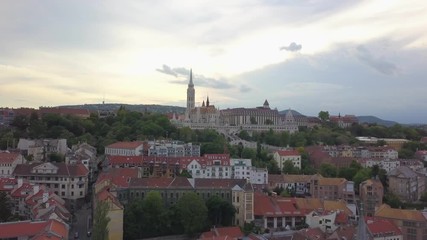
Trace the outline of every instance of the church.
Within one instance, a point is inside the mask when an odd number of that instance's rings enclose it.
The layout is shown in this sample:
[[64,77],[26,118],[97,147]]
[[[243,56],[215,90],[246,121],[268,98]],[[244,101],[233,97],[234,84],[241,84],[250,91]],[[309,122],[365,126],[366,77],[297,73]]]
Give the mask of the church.
[[220,121],[220,111],[215,106],[210,104],[208,96],[205,103],[204,99],[201,107],[195,107],[195,90],[193,80],[192,70],[190,70],[190,77],[188,86],[187,91],[187,105],[185,113],[185,122],[197,123],[213,125],[218,125]]

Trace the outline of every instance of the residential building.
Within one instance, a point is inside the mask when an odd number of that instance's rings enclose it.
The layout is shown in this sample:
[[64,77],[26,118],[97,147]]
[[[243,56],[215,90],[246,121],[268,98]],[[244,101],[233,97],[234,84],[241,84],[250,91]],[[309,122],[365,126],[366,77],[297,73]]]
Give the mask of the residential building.
[[31,240],[39,240],[43,239],[58,240],[65,240],[69,239],[69,226],[66,224],[56,220],[50,219],[51,220],[39,221],[28,221],[10,222],[0,223],[0,239],[8,239]]
[[22,164],[26,163],[26,161],[24,157],[19,153],[12,153],[5,151],[7,152],[0,152],[0,178],[7,178],[12,177],[13,170],[14,170],[17,165],[18,164]]
[[0,108],[0,126],[9,126],[12,122],[14,119],[16,115],[13,109],[7,108]]
[[401,200],[409,202],[413,202],[418,200],[423,192],[425,191],[425,177],[418,174],[406,166],[402,166],[393,170],[388,173],[389,185],[389,190],[398,196]]
[[109,145],[105,147],[105,155],[120,156],[142,156],[144,142],[140,141],[135,141],[133,142],[117,142]]
[[208,240],[221,239],[236,240],[243,239],[244,235],[240,228],[235,226],[229,227],[216,227],[214,226],[210,231],[202,233],[198,240]]
[[276,188],[282,188],[287,190],[292,193],[295,193],[296,196],[305,196],[309,194],[309,190],[311,175],[301,175],[285,174],[277,175],[269,174],[269,188],[270,190],[274,190]]
[[385,142],[387,146],[391,147],[396,150],[400,150],[405,143],[409,142],[410,141],[406,139],[402,139],[384,138],[369,137],[363,136],[359,136],[361,137],[356,137],[356,139],[363,143],[374,145],[378,143],[378,141],[383,141]]
[[396,209],[392,208],[384,203],[375,213],[375,218],[379,218],[391,220],[401,231],[404,240],[422,240],[427,239],[427,230],[426,232],[427,224],[427,220],[424,212],[418,210]]
[[392,160],[382,159],[363,159],[358,162],[364,167],[372,167],[376,165],[377,165],[382,169],[384,169],[387,173],[399,167],[400,167],[401,163],[402,162],[397,159]]
[[287,198],[269,196],[259,192],[254,192],[254,219],[255,226],[259,227],[263,230],[268,229],[271,231],[281,231],[290,229],[299,226],[303,226],[305,222],[305,213],[295,207],[295,205],[292,199],[285,199]]
[[45,163],[18,164],[13,172],[13,176],[19,179],[27,180],[32,183],[45,186],[63,199],[74,200],[81,199],[86,196],[88,189],[88,169],[82,164],[76,164],[74,165],[62,163],[55,163],[47,162]]
[[367,217],[368,216],[374,216],[376,210],[382,205],[382,201],[384,194],[384,189],[382,184],[380,180],[376,179],[368,179],[360,184],[359,187],[359,195],[361,203],[363,203],[364,211]]
[[293,164],[295,168],[301,169],[301,155],[298,151],[294,150],[281,150],[274,152],[273,157],[276,162],[278,166],[281,171],[283,170],[284,164],[287,161],[292,161]]
[[310,183],[310,193],[312,197],[317,198],[323,199],[334,200],[342,199],[349,203],[354,203],[355,201],[354,182],[345,180],[344,178],[327,178],[323,177],[319,174],[311,176]]
[[162,141],[150,141],[146,143],[148,149],[147,150],[147,156],[152,156],[175,157],[194,156],[199,157],[200,155],[200,145],[196,144],[180,142],[181,141],[172,141],[168,142]]
[[24,139],[20,138],[18,144],[18,149],[22,152],[24,156],[28,156],[30,158],[34,161],[40,161],[49,159],[49,154],[59,154],[65,156],[68,150],[67,141],[66,139],[37,139],[33,140],[29,139]]
[[237,179],[247,179],[253,184],[267,184],[268,182],[268,172],[266,168],[259,168],[253,167],[251,163],[251,159],[230,159],[230,161],[232,168],[232,178]]
[[254,219],[254,190],[252,184],[244,184],[237,184],[231,189],[232,195],[232,204],[236,210],[234,218],[234,224],[238,226],[243,227],[245,223],[251,223]]
[[365,218],[366,225],[370,239],[375,240],[403,240],[403,235],[401,231],[398,226],[394,224],[392,220],[386,219],[370,217],[366,217],[368,218]]
[[[416,158],[422,161],[427,162],[427,150],[418,150],[417,152],[416,150],[415,157]],[[427,137],[426,138],[427,140]]]

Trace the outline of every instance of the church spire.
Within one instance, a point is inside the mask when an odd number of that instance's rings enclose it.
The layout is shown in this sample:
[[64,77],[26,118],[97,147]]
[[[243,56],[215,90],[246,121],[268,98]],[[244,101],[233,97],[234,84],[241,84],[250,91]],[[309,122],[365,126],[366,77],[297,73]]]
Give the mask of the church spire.
[[208,107],[209,105],[209,96],[207,96],[206,106]]
[[188,86],[190,87],[194,87],[192,76],[192,69],[190,69],[190,74],[189,79],[190,77]]

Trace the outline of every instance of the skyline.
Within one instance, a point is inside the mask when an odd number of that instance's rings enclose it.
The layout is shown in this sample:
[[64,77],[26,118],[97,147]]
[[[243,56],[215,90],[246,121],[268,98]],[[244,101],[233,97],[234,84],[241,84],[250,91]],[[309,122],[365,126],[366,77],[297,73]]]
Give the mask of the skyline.
[[286,1],[273,0],[265,1],[241,1],[228,2],[200,1],[79,1],[65,2],[49,1],[3,2],[0,11],[0,30],[2,34],[0,41],[0,107],[32,107],[100,103],[105,99],[106,103],[174,105],[185,107],[189,68],[193,69],[193,79],[196,91],[196,106],[209,96],[211,103],[222,109],[236,107],[260,107],[266,98],[272,107],[280,110],[293,109],[306,115],[316,116],[323,109],[333,115],[341,114],[370,115],[403,123],[427,123],[427,112],[425,107],[427,82],[422,79],[426,76],[427,44],[427,1]]

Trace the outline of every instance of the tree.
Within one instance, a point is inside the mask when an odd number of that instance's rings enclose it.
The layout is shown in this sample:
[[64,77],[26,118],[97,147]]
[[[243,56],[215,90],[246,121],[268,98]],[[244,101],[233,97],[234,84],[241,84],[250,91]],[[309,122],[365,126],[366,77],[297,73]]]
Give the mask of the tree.
[[12,205],[9,198],[5,192],[0,192],[0,222],[5,222],[9,221],[12,216],[12,212],[11,211]]
[[129,204],[125,206],[124,215],[124,239],[132,240],[135,239],[139,239],[143,238],[143,234],[141,226],[142,226],[143,220],[143,203],[142,199],[139,198],[134,200]]
[[181,223],[183,227],[186,234],[192,237],[196,233],[200,232],[205,228],[205,224],[207,219],[207,214],[208,210],[203,200],[196,193],[190,192],[181,197],[176,206],[178,213],[179,218],[181,219]]
[[319,118],[324,122],[328,121],[329,119],[329,112],[327,111],[320,111],[318,115]]
[[206,201],[206,206],[208,210],[208,218],[210,222],[211,225],[214,225],[229,226],[232,224],[232,220],[235,213],[235,209],[233,205],[229,202],[222,199],[218,196],[215,195],[211,197]]
[[94,222],[92,234],[93,234],[93,239],[96,240],[107,240],[109,235],[108,224],[110,222],[110,218],[108,217],[109,207],[109,203],[105,201],[101,202],[97,201],[94,216]]
[[423,192],[420,198],[420,201],[426,203],[427,203],[427,191],[424,192],[424,194]]
[[325,163],[323,164],[321,164],[319,172],[323,177],[336,177],[337,175],[337,168],[333,165]]
[[142,205],[143,215],[142,220],[142,224],[140,225],[143,230],[143,237],[153,237],[161,235],[164,233],[164,229],[166,217],[166,210],[164,207],[164,203],[162,198],[159,192],[155,191],[150,191],[144,199],[143,198]]
[[293,162],[290,160],[288,160],[284,162],[283,170],[282,168],[283,173],[288,174],[295,174],[299,173],[299,169],[298,168],[294,166]]
[[255,118],[256,117],[250,117],[250,123],[253,124],[257,124],[257,122]]

